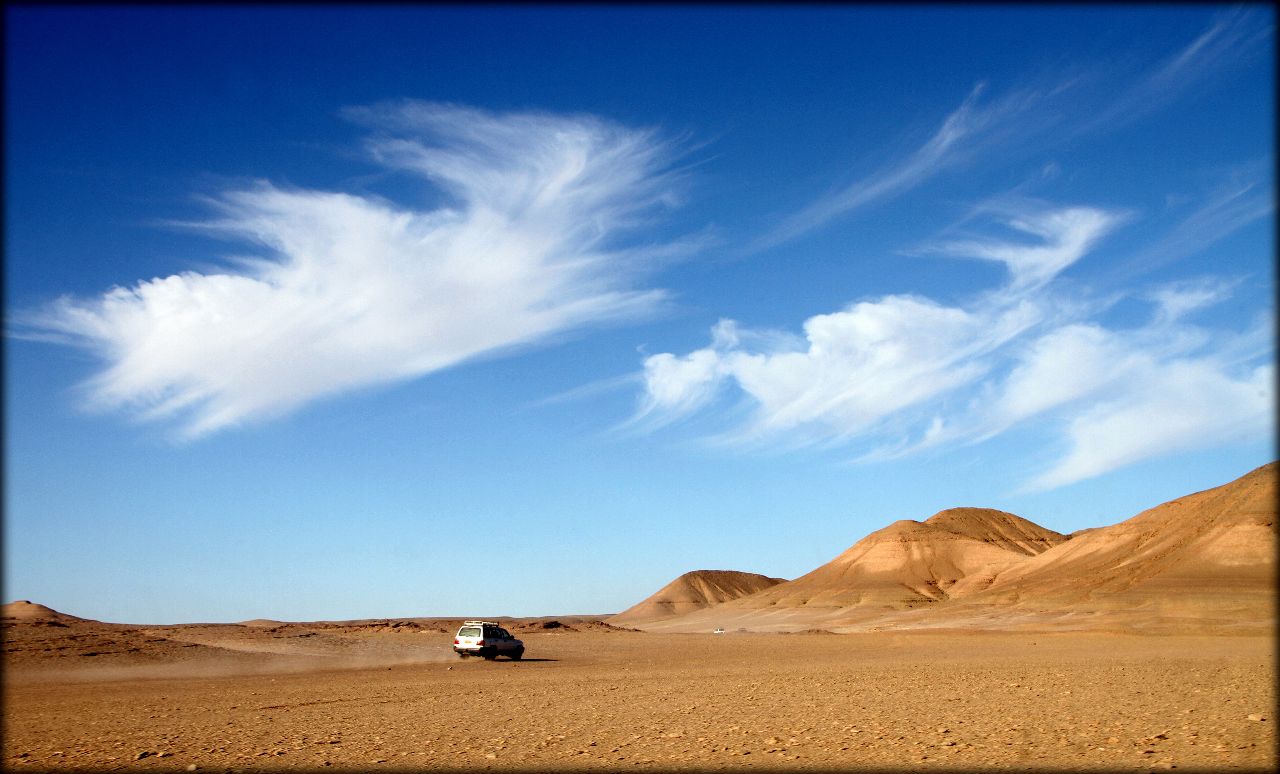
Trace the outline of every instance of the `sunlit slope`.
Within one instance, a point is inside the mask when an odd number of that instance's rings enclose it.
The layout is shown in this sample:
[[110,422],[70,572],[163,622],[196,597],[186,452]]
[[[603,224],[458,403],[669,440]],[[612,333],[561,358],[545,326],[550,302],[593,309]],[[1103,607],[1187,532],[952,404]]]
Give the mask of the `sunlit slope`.
[[1232,611],[1264,615],[1274,608],[1276,589],[1276,463],[1269,463],[1228,484],[1167,502],[1112,526],[1080,531],[1069,541],[1028,561],[999,572],[992,583],[972,600],[992,604],[1148,607],[1216,614]]
[[5,620],[36,622],[52,622],[65,623],[82,622],[88,620],[57,611],[43,605],[26,600],[21,600],[4,604],[0,614]]
[[793,581],[779,585],[729,604],[732,608],[784,608],[793,607],[838,608],[867,605],[909,608],[969,593],[975,588],[984,588],[997,573],[1068,539],[1063,535],[1006,512],[979,508],[956,508],[939,512],[925,521],[900,520],[863,538],[830,562]]

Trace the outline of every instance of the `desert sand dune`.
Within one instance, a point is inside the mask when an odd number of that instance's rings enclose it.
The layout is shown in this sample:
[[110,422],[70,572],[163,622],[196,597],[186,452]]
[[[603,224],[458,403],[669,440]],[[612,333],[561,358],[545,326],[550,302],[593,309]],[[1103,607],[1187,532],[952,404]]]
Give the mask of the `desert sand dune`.
[[676,616],[700,610],[752,594],[784,582],[783,579],[745,572],[721,570],[698,570],[683,574],[640,603],[606,620],[612,624],[625,624],[637,621],[648,621]]

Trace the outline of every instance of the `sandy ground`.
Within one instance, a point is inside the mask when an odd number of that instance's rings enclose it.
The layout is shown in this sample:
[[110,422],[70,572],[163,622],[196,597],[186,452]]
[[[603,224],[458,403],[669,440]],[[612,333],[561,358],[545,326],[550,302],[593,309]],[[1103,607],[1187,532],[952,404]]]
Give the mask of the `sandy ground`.
[[451,635],[429,627],[290,625],[283,626],[95,627],[6,626],[3,761],[8,770],[232,770],[304,768],[496,770],[793,768],[895,770],[1270,770],[1276,766],[1274,639],[1256,636],[1152,636],[1076,633],[885,632],[861,634],[666,634],[511,627],[527,642],[526,661],[459,660],[450,650]]

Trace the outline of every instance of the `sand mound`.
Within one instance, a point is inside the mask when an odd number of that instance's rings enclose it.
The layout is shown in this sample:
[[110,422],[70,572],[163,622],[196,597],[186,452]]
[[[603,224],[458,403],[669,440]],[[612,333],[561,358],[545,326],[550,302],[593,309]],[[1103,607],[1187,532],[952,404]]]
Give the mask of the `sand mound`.
[[1007,512],[984,508],[960,507],[942,511],[929,518],[924,524],[1008,550],[1030,556],[1039,554],[1052,547],[1065,541],[1069,537],[1039,526],[1028,520]]
[[27,622],[54,622],[63,623],[82,622],[87,620],[59,612],[48,607],[26,600],[21,600],[8,603],[3,606],[3,619]]
[[780,579],[753,573],[722,570],[698,570],[683,574],[640,603],[606,620],[608,624],[621,624],[674,617],[715,606],[750,595],[784,582]]

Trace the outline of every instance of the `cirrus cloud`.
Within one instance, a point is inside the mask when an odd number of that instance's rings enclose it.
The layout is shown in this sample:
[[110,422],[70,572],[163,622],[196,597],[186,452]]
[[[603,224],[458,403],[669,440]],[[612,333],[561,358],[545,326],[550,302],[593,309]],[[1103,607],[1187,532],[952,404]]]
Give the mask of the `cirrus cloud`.
[[689,248],[677,242],[627,249],[618,238],[672,198],[673,177],[666,170],[672,148],[651,132],[620,127],[588,116],[489,112],[451,105],[411,101],[350,109],[346,116],[373,131],[367,147],[375,159],[396,171],[426,178],[451,196],[450,204],[429,210],[407,209],[381,199],[339,192],[283,189],[266,182],[213,197],[217,217],[196,226],[259,246],[262,255],[229,261],[225,271],[181,274],[138,282],[91,298],[65,298],[14,319],[26,336],[54,337],[85,348],[103,360],[104,368],[84,385],[91,406],[177,423],[181,436],[193,437],[282,414],[324,397],[418,377],[489,353],[532,343],[587,324],[650,313],[664,298],[663,291],[634,288],[634,277],[657,259]]

